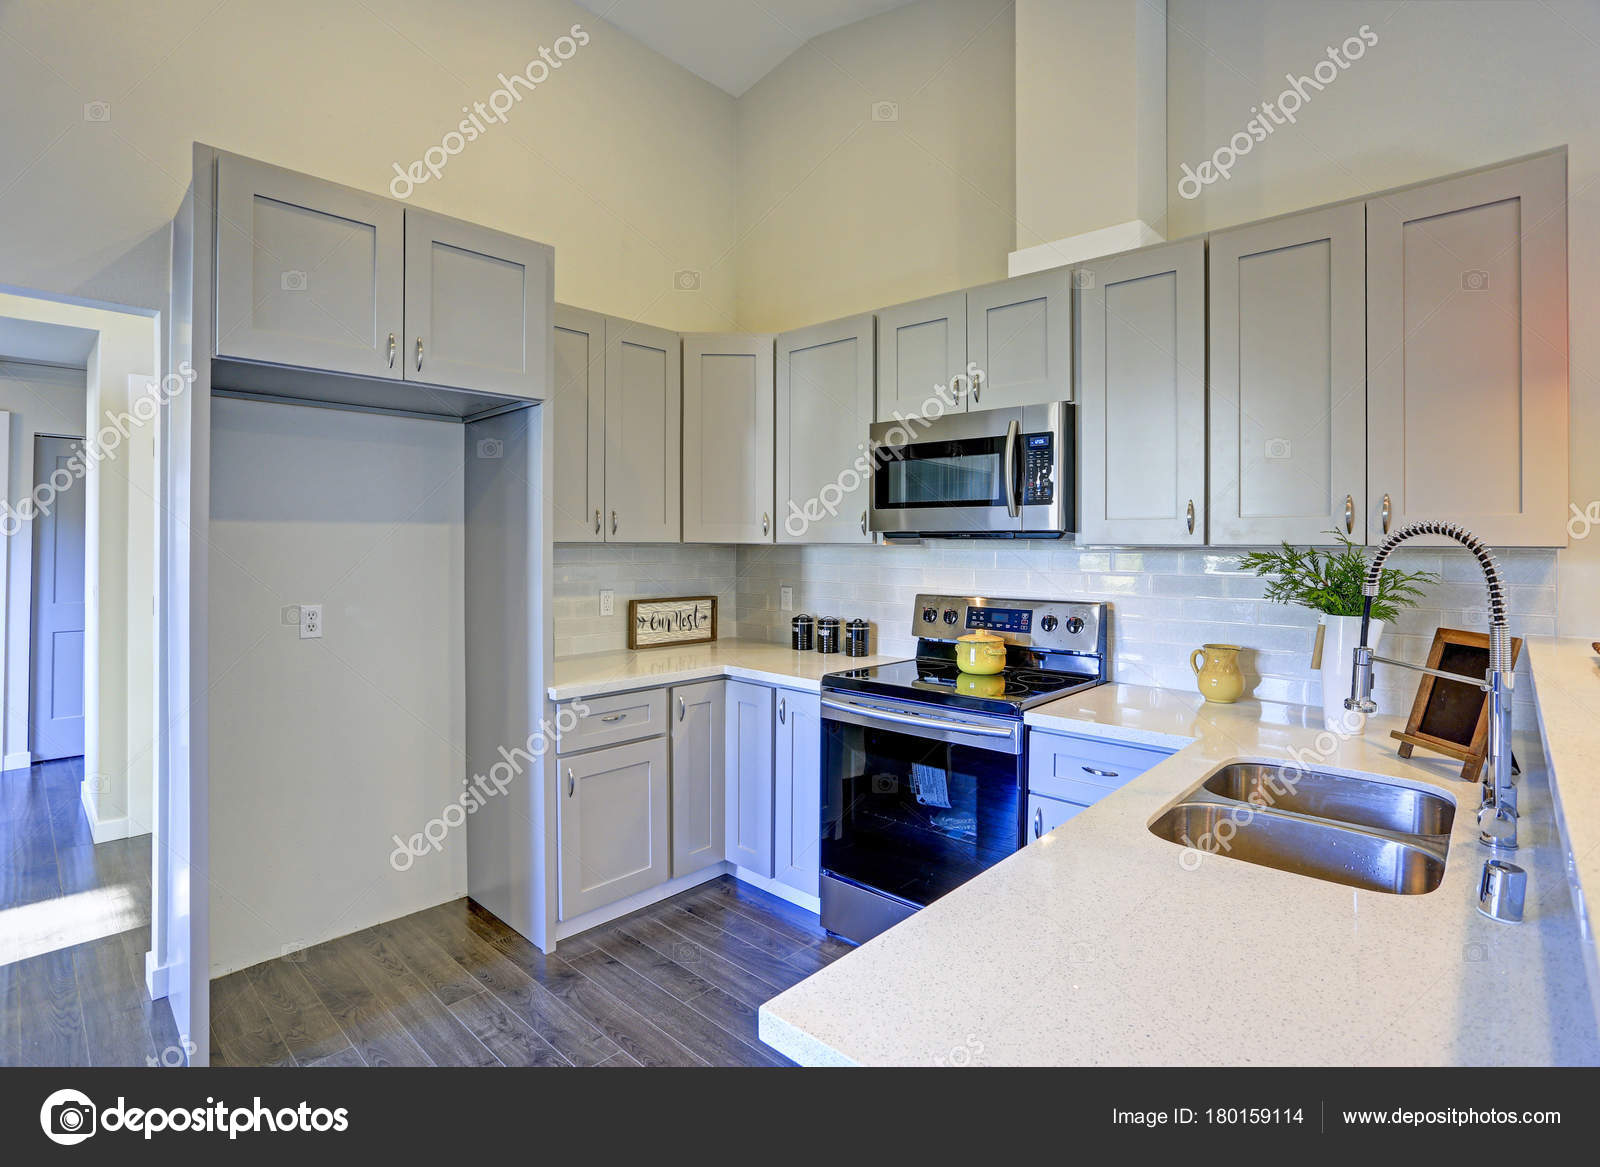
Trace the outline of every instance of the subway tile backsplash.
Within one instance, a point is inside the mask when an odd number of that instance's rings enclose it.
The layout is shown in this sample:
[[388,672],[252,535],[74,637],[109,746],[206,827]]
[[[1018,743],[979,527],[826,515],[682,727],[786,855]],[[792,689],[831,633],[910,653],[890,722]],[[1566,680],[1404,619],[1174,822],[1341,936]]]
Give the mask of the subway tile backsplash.
[[[874,652],[912,654],[915,644],[908,631],[913,597],[919,592],[1097,600],[1111,604],[1110,647],[1115,681],[1191,690],[1190,652],[1205,641],[1240,644],[1251,695],[1268,700],[1320,703],[1320,680],[1310,667],[1316,614],[1264,601],[1262,581],[1237,569],[1238,550],[1078,548],[1040,541],[1001,543],[930,542],[905,546],[557,546],[555,550],[556,642],[558,656],[626,647],[626,601],[636,596],[718,594],[720,635],[784,642],[794,612],[866,618],[872,625]],[[1382,652],[1415,661],[1424,657],[1436,627],[1485,628],[1484,595],[1476,564],[1466,552],[1440,548],[1397,551],[1391,566],[1439,571],[1444,580],[1385,634]],[[1514,636],[1555,635],[1555,551],[1513,550],[1498,554],[1508,584]],[[1376,692],[1382,710],[1407,712],[1416,690],[1416,675],[1379,668]],[[603,586],[616,589],[616,614],[603,620],[597,616],[597,590]],[[782,586],[794,587],[794,608],[779,608]]]

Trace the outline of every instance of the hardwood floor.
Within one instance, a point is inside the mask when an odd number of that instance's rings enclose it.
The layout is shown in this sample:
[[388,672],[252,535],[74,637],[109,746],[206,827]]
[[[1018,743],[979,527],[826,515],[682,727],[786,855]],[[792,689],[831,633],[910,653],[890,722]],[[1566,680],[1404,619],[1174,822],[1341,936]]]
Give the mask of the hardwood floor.
[[166,1000],[151,1002],[144,985],[144,956],[149,947],[151,836],[94,844],[79,799],[81,758],[0,773],[0,1066],[181,1065],[180,1041]]
[[826,935],[812,914],[725,876],[562,943],[550,957],[469,899],[458,900],[220,978],[212,983],[212,1052],[215,1065],[720,1066],[780,1066],[790,1064],[757,1039],[757,1009],[761,1003],[848,951],[849,946]]

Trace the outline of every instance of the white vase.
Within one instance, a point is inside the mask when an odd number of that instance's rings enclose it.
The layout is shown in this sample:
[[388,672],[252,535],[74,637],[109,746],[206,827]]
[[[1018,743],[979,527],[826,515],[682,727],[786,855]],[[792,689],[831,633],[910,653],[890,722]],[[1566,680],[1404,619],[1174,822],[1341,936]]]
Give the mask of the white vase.
[[[1321,676],[1325,728],[1337,732],[1360,733],[1364,724],[1364,717],[1357,712],[1345,710],[1344,701],[1351,693],[1355,649],[1361,644],[1361,618],[1357,616],[1322,615],[1321,622],[1325,629],[1321,660]],[[1385,625],[1382,620],[1372,619],[1369,627],[1368,646],[1377,650]]]

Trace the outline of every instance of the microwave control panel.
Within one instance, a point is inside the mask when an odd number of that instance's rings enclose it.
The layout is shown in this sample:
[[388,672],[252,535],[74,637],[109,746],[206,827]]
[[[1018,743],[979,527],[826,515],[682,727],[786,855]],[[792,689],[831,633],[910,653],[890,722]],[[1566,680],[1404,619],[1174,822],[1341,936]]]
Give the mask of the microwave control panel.
[[1053,480],[1055,456],[1054,437],[1051,432],[1022,434],[1024,452],[1021,503],[1025,505],[1047,505],[1054,501],[1054,484]]

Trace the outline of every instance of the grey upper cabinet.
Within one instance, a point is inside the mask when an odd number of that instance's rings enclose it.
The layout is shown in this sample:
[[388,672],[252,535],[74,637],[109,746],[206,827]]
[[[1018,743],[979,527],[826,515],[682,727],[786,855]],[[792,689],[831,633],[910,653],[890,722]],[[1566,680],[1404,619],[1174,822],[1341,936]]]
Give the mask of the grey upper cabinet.
[[1066,267],[1001,281],[966,291],[967,359],[972,366],[968,409],[1002,408],[1073,400],[1072,358],[1071,277]]
[[1210,542],[1214,544],[1328,543],[1333,529],[1366,540],[1365,210],[1358,202],[1211,234],[1209,242],[1209,314]]
[[777,706],[774,758],[774,878],[808,895],[819,896],[822,807],[822,731],[819,694],[782,689],[776,690]]
[[599,542],[604,540],[606,409],[606,319],[601,315],[562,305],[555,306],[553,337],[555,379],[548,400],[555,430],[553,487],[554,539],[558,542]]
[[938,394],[957,409],[965,409],[967,350],[966,293],[954,292],[886,309],[876,312],[878,328],[876,419],[883,421],[901,417],[920,417],[930,412],[930,402]]
[[404,336],[405,209],[397,202],[226,153],[218,159],[216,316],[215,351],[219,356],[376,377],[403,379],[405,370],[399,352]]
[[650,888],[668,879],[671,859],[668,750],[665,736],[607,748],[558,759],[559,914],[565,920]]
[[673,687],[670,696],[672,799],[672,876],[676,878],[720,862],[724,858],[726,802],[724,782],[724,681],[719,680]]
[[866,520],[871,470],[864,451],[873,417],[874,317],[866,314],[781,334],[776,341],[776,393],[777,435],[776,458],[777,520],[776,538],[779,543],[870,543]]
[[1086,543],[1176,545],[1203,544],[1206,534],[1205,248],[1201,239],[1134,251],[1080,266],[1075,281],[1079,363],[1079,540]]
[[405,209],[405,378],[431,384],[537,400],[547,394],[550,321],[548,315],[553,285],[553,250],[548,246],[410,207]]
[[678,542],[681,530],[682,390],[679,334],[613,317],[607,319],[605,375],[605,503],[602,523],[604,539],[619,542]]
[[1374,541],[1411,520],[1429,519],[1459,522],[1492,545],[1565,546],[1568,520],[1566,156],[1555,153],[1374,198],[1367,202],[1367,273],[1369,540]]
[[772,543],[774,536],[774,337],[769,334],[699,334],[683,336],[683,542],[734,543]]
[[725,859],[769,879],[773,874],[773,829],[774,691],[766,686],[740,681],[727,681],[725,705]]

